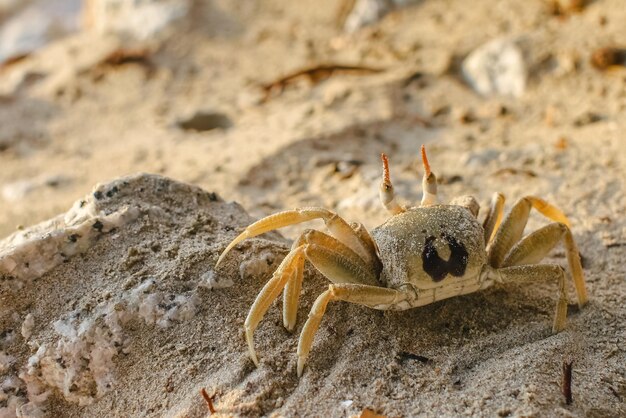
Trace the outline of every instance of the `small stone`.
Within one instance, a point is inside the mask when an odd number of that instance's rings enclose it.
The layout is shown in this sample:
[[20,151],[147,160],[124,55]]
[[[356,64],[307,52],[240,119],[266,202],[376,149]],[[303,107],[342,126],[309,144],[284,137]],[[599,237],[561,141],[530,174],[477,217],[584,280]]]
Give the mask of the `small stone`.
[[21,327],[21,333],[22,337],[26,340],[28,340],[32,334],[32,330],[34,326],[34,319],[33,315],[31,313],[27,314]]
[[56,39],[76,31],[78,27],[77,23],[82,3],[78,0],[42,0],[28,3],[20,12],[3,22],[0,28],[0,61],[28,54]]
[[344,22],[344,31],[350,33],[355,31],[363,27],[374,23],[391,10],[391,2],[386,0],[356,0]]
[[134,1],[104,0],[93,0],[88,2],[83,12],[85,25],[90,29],[102,34],[128,35],[139,40],[147,40],[159,35],[167,30],[176,21],[186,16],[190,9],[190,0],[156,0]]
[[351,407],[354,402],[353,400],[343,400],[345,401],[341,401],[341,403],[340,403],[342,407],[347,408]]
[[519,97],[525,92],[527,73],[526,66],[522,52],[515,42],[511,40],[498,38],[487,43],[474,50],[462,63],[462,74],[469,85],[477,92],[482,95],[499,95]]
[[234,285],[234,283],[231,279],[227,278],[221,278],[215,274],[215,271],[211,270],[203,274],[201,278],[202,282],[200,285],[209,289],[219,289],[226,288],[230,287]]

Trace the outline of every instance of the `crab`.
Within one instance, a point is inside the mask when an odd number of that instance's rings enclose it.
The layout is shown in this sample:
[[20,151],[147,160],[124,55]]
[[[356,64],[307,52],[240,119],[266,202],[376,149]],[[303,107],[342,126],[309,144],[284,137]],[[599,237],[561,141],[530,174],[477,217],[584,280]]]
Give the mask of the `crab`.
[[[244,240],[283,227],[317,219],[324,221],[329,233],[307,228],[293,243],[291,249],[253,302],[244,326],[250,356],[257,367],[259,363],[254,347],[253,333],[272,303],[283,291],[283,323],[288,330],[294,330],[306,259],[332,283],[314,302],[299,338],[297,353],[297,375],[301,376],[315,336],[329,301],[345,301],[380,310],[403,310],[423,306],[445,299],[486,289],[499,282],[549,280],[556,282],[559,292],[551,331],[556,333],[565,328],[568,303],[565,269],[555,264],[538,264],[559,242],[563,241],[579,307],[584,307],[588,299],[579,253],[567,218],[558,208],[535,196],[525,196],[518,200],[503,221],[505,197],[499,193],[494,194],[482,225],[478,220],[479,205],[472,196],[464,196],[453,200],[448,204],[438,204],[436,175],[431,171],[424,146],[421,151],[424,173],[422,183],[424,196],[417,207],[404,207],[397,202],[390,178],[388,158],[382,153],[383,175],[379,193],[382,204],[391,214],[387,221],[370,232],[360,223],[349,223],[332,211],[318,207],[307,207],[284,211],[266,217],[250,225],[225,248],[217,261],[216,268],[234,246]],[[553,222],[522,237],[532,207]]]

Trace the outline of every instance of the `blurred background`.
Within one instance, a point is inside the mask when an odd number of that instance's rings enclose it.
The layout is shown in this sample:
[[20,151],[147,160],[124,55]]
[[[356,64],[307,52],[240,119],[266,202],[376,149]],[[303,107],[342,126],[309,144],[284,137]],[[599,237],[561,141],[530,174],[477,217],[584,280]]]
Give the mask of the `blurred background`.
[[254,217],[297,206],[323,205],[371,228],[387,217],[378,201],[381,151],[389,154],[394,184],[402,202],[410,204],[421,199],[419,147],[426,144],[444,201],[461,194],[474,194],[484,207],[493,192],[502,190],[510,201],[529,193],[540,195],[563,207],[580,232],[587,231],[605,244],[625,240],[625,212],[626,147],[623,139],[626,116],[626,11],[621,0],[436,1],[357,0],[301,2],[270,0],[238,2],[223,0],[1,0],[0,11],[0,236],[63,212],[98,183],[139,171],[158,173],[217,192],[225,199],[239,201]]

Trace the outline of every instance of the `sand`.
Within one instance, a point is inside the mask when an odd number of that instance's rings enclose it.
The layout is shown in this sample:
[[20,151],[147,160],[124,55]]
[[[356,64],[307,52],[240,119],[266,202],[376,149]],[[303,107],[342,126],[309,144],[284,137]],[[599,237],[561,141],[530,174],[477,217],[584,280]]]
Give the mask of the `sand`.
[[[218,416],[358,416],[365,408],[387,416],[570,416],[613,417],[626,415],[626,223],[625,68],[598,71],[589,61],[595,47],[626,46],[622,24],[626,15],[619,1],[594,1],[581,12],[554,17],[544,2],[418,2],[348,36],[335,23],[337,5],[331,1],[299,6],[279,0],[237,5],[220,1],[195,4],[193,15],[177,24],[173,36],[124,47],[147,51],[147,62],[116,65],[102,61],[122,45],[119,39],[82,32],[49,45],[24,60],[3,69],[0,79],[0,237],[19,233],[0,242],[0,257],[27,257],[29,267],[19,274],[2,264],[0,290],[2,413],[9,417],[18,408],[24,416],[104,417],[117,416],[207,416],[207,407],[199,393],[202,387],[213,397]],[[309,265],[295,333],[283,329],[280,300],[273,304],[254,336],[261,367],[250,361],[241,329],[251,303],[304,227],[324,227],[319,221],[251,239],[237,247],[217,272],[213,267],[221,250],[252,219],[287,208],[321,205],[371,229],[389,217],[378,201],[381,151],[389,155],[394,186],[402,203],[416,204],[421,200],[419,146],[426,143],[442,201],[471,193],[484,209],[495,190],[505,194],[508,208],[525,194],[539,195],[563,209],[569,218],[582,258],[591,303],[579,311],[571,288],[567,330],[553,336],[550,329],[557,290],[553,283],[511,283],[404,312],[383,312],[345,303],[331,303],[318,333],[303,377],[296,377],[296,341],[312,302],[328,282]],[[480,45],[499,36],[516,40],[522,49],[530,78],[521,97],[481,97],[462,81],[458,63]],[[336,73],[322,83],[298,82],[261,104],[259,86],[305,66],[338,62],[385,70],[368,73]],[[561,391],[562,361],[573,360],[573,404],[567,405]],[[183,122],[200,113],[213,130],[195,131]],[[566,265],[564,249],[557,247],[546,261]],[[527,232],[547,223],[540,215],[532,214]],[[27,237],[28,247],[14,247]]]

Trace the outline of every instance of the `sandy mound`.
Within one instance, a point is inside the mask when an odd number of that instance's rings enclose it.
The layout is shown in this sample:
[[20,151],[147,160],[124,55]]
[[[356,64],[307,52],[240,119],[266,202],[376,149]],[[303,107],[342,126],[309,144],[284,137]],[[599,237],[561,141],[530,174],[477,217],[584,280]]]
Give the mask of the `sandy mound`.
[[[217,273],[212,268],[221,249],[251,218],[235,203],[224,203],[217,195],[163,177],[138,174],[101,185],[62,216],[0,241],[0,260],[2,283],[2,416],[11,416],[16,411],[24,416],[205,416],[208,410],[198,391],[203,387],[213,396],[219,413],[228,416],[288,415],[349,416],[368,408],[390,416],[440,415],[531,416],[615,416],[625,412],[621,399],[626,395],[623,354],[618,347],[624,332],[624,319],[615,310],[623,305],[613,292],[594,295],[591,305],[579,312],[571,308],[567,331],[551,336],[550,326],[556,289],[551,285],[509,285],[404,312],[381,312],[343,303],[332,304],[318,333],[304,377],[297,379],[295,371],[297,338],[283,329],[279,302],[274,304],[255,335],[262,365],[257,369],[248,358],[241,327],[253,299],[286,252],[287,242],[275,234],[247,241],[231,254]],[[299,331],[313,299],[324,287],[324,279],[308,268],[298,324]],[[560,388],[562,360],[567,357],[574,359],[574,406],[565,407]]]

